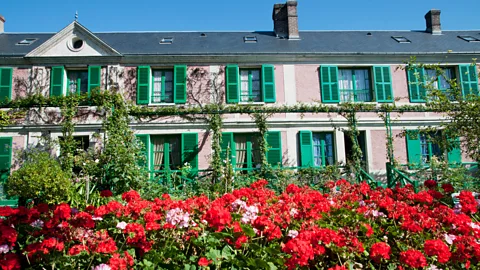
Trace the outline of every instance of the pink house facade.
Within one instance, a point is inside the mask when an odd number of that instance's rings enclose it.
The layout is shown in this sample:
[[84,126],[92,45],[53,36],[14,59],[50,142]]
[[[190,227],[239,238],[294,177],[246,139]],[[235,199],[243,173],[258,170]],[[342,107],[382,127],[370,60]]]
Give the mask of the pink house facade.
[[[440,25],[440,11],[432,10],[425,16],[427,28],[422,31],[298,31],[297,1],[274,5],[273,16],[274,32],[191,32],[93,33],[76,21],[54,34],[0,32],[0,89],[1,99],[16,99],[36,93],[61,96],[70,93],[86,93],[96,87],[103,89],[117,89],[127,101],[143,106],[198,106],[209,103],[254,104],[261,106],[294,105],[300,103],[323,103],[335,106],[342,102],[422,104],[418,89],[413,89],[405,63],[413,56],[422,63],[441,63],[452,77],[469,84],[472,90],[478,91],[478,67],[470,67],[473,58],[478,58],[480,50],[480,34],[476,31],[442,31]],[[320,166],[346,163],[352,146],[342,129],[348,125],[342,116],[321,114],[278,113],[269,118],[269,130],[275,134],[282,165],[290,167]],[[208,170],[211,156],[211,138],[204,123],[187,121],[179,117],[161,117],[147,121],[133,121],[131,125],[137,135],[148,139],[150,169],[181,165],[180,151],[187,134],[197,134],[191,138],[198,141],[198,158],[195,165],[199,170]],[[387,160],[385,127],[382,120],[374,113],[359,113],[360,138],[366,170],[374,174],[384,174]],[[257,161],[255,137],[256,125],[248,115],[232,114],[224,116],[224,138],[236,147],[235,168],[255,167]],[[41,135],[57,140],[61,135],[61,127],[56,120],[28,115],[22,123],[4,128],[0,131],[0,141],[19,149],[39,142]],[[418,112],[392,116],[395,158],[401,163],[410,163],[414,150],[427,159],[433,153],[423,153],[421,149],[409,149],[408,139],[398,136],[405,130],[414,130],[421,126],[436,126],[443,120],[441,115],[425,112]],[[101,129],[101,122],[92,114],[77,120],[75,135],[92,146],[96,143],[92,134]],[[465,72],[469,72],[470,78],[464,79]],[[166,164],[167,156],[159,153],[170,153]],[[59,108],[46,108],[55,112]],[[13,164],[14,154],[9,154]]]

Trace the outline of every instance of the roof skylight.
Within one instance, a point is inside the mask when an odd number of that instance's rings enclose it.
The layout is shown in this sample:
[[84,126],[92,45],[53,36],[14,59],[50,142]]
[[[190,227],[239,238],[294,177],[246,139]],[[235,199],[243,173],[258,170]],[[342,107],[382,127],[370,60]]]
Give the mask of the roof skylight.
[[27,38],[25,39],[20,41],[15,45],[30,45],[39,39],[35,38]]
[[411,43],[411,41],[405,37],[403,36],[392,36],[392,40],[393,39],[399,43]]
[[468,36],[464,35],[465,36],[458,36],[458,38],[462,39],[468,42],[480,42],[480,39],[477,38],[472,36]]
[[173,37],[166,37],[161,39],[160,44],[172,44],[173,42]]
[[256,43],[257,41],[257,37],[255,36],[245,36],[244,38],[244,42],[247,43]]

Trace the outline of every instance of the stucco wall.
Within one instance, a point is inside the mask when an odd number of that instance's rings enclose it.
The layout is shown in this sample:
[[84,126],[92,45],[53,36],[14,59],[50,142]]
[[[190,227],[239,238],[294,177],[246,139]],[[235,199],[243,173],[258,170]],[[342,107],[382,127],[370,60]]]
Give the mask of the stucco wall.
[[370,168],[375,171],[385,170],[387,160],[386,155],[387,155],[386,144],[386,132],[382,130],[370,130],[371,153],[368,153],[373,157],[369,160],[373,161],[371,165],[370,163]]
[[200,170],[208,169],[210,164],[211,154],[212,156],[211,143],[211,138],[212,138],[210,134],[206,132],[201,132],[198,134],[199,144],[198,165]]
[[285,95],[284,76],[284,69],[283,65],[276,65],[274,66],[275,70],[275,79],[276,99],[276,104],[284,104],[285,102]]
[[394,97],[398,102],[409,102],[409,98],[408,85],[407,75],[406,71],[401,68],[404,68],[404,65],[392,65],[391,67],[392,79],[392,86]]
[[405,164],[408,163],[407,156],[406,140],[405,137],[400,137],[400,135],[404,132],[401,130],[392,130],[393,142],[395,159],[401,164]]
[[295,65],[296,94],[297,102],[305,102],[303,103],[317,101],[321,99],[320,92],[320,86],[318,69],[319,65]]

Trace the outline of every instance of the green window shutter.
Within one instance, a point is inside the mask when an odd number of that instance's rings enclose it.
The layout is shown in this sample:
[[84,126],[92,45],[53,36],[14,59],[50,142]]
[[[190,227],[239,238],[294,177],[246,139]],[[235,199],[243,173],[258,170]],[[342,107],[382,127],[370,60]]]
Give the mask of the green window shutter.
[[262,65],[262,83],[263,101],[267,103],[275,103],[276,101],[275,79],[274,74],[274,70],[275,70],[273,65]]
[[338,84],[338,66],[326,66],[322,65],[320,68],[321,95],[322,102],[327,103],[336,103],[340,102],[340,94]]
[[137,104],[147,104],[149,103],[150,95],[150,84],[151,70],[149,66],[139,66],[138,68],[137,81]]
[[145,160],[139,161],[139,166],[144,167],[148,170],[149,170],[149,162],[150,144],[150,135],[146,134],[137,134],[136,137],[141,143],[142,144],[141,155],[145,156]]
[[12,86],[12,81],[13,69],[11,68],[1,68],[0,71],[0,102],[4,102],[6,100],[11,100]]
[[50,96],[62,96],[63,94],[63,84],[65,71],[63,66],[55,66],[57,67],[52,67],[51,73],[50,92]]
[[373,70],[375,86],[376,100],[378,102],[393,102],[393,97],[392,82],[390,68],[389,66],[373,66]]
[[97,88],[100,89],[101,85],[101,67],[99,66],[89,66],[88,69],[88,92],[90,93],[92,90]]
[[310,131],[301,131],[299,132],[300,152],[300,163],[301,167],[310,167],[314,165],[313,160],[313,145],[312,132]]
[[281,132],[279,131],[270,131],[266,133],[266,138],[268,146],[268,152],[267,150],[266,156],[268,163],[273,166],[278,166],[278,164],[282,165],[282,157],[281,136]]
[[477,72],[476,65],[460,65],[459,68],[460,76],[460,80],[462,88],[463,96],[465,97],[469,94],[479,95],[478,77]]
[[239,101],[239,70],[238,65],[227,65],[226,68],[226,99],[227,103],[238,103]]
[[0,196],[0,205],[2,205],[2,201],[5,202],[3,205],[7,205],[9,201],[6,201],[8,198],[5,191],[5,184],[7,181],[10,174],[11,163],[12,157],[12,137],[1,137],[0,140]]
[[190,164],[193,170],[198,170],[198,134],[196,133],[183,133],[182,136],[182,142],[181,140],[182,148],[182,166],[186,163]]
[[451,163],[461,163],[462,161],[461,151],[460,144],[460,139],[458,138],[450,140],[452,141],[450,142],[453,143],[453,147],[447,154],[448,162]]
[[407,131],[406,138],[407,145],[407,149],[408,163],[417,166],[410,166],[410,168],[418,167],[422,162],[421,147],[420,136],[418,132],[419,131],[415,131],[411,130],[413,131]]
[[177,65],[175,66],[174,67],[174,103],[176,103],[181,104],[186,103],[187,95],[187,66],[185,65]]
[[225,160],[228,147],[230,147],[230,153],[229,158],[233,167],[235,167],[236,163],[235,152],[236,151],[233,133],[229,132],[224,132],[222,133],[221,152],[221,156],[223,160]]
[[[426,90],[424,84],[424,75],[425,73],[423,68],[409,68],[408,70],[407,68],[408,82],[409,92],[410,98],[410,102],[426,102]],[[418,76],[417,78],[417,74],[418,72]]]

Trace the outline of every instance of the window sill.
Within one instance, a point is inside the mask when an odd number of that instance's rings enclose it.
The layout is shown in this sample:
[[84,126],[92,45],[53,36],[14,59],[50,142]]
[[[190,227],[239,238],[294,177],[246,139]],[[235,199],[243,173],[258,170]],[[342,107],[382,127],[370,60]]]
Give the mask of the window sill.
[[240,102],[237,104],[242,105],[265,105],[265,102]]
[[173,103],[149,103],[148,106],[166,106],[166,107],[170,106],[174,106],[177,104]]

